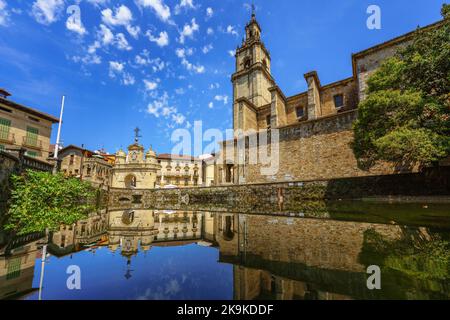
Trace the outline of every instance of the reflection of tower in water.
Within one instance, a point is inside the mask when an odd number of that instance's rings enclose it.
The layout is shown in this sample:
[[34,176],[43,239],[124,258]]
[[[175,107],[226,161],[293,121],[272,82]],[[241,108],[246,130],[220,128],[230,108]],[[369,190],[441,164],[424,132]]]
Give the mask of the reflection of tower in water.
[[122,210],[120,211],[113,211],[109,213],[109,225],[108,229],[109,245],[110,250],[113,251],[120,250],[120,254],[126,259],[126,270],[124,276],[128,281],[132,276],[132,260],[139,252],[140,249],[144,252],[150,251],[153,240],[158,232],[154,224],[154,214],[152,210]]

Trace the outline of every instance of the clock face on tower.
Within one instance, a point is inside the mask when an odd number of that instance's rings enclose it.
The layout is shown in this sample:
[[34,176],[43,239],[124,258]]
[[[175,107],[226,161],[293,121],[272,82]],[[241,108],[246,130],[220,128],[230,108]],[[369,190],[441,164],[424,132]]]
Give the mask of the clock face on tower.
[[134,150],[131,154],[131,159],[134,161],[138,160],[137,159],[137,152],[135,151]]

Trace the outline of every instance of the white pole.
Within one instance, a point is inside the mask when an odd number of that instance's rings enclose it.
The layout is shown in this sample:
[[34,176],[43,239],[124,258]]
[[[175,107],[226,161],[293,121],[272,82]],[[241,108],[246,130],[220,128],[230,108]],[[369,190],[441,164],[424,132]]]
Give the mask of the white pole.
[[65,97],[63,94],[62,99],[61,109],[59,123],[58,127],[57,138],[54,153],[54,158],[57,159],[58,157],[59,148],[60,142],[60,136],[62,123],[62,119],[64,110]]
[[41,300],[42,300],[42,292],[44,276],[45,262],[46,257],[47,253],[47,245],[44,245],[42,249],[41,266],[40,282],[39,287],[39,295],[38,299]]

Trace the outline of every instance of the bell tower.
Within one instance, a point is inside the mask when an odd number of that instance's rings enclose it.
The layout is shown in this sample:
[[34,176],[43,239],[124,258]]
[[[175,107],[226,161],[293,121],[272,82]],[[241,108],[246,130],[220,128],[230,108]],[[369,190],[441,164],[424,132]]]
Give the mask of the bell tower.
[[256,18],[255,10],[253,6],[251,18],[245,28],[245,37],[242,41],[242,43],[236,50],[236,59],[235,72],[232,76],[233,92],[233,122],[234,130],[258,130],[258,109],[271,103],[271,94],[268,89],[274,86],[275,83],[271,75],[271,59],[270,54],[261,39],[262,30]]

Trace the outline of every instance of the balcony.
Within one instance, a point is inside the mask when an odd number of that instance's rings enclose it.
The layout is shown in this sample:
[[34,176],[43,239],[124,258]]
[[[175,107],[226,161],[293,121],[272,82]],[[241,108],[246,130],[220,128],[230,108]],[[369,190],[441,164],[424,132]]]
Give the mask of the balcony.
[[0,135],[0,142],[8,144],[15,144],[15,137],[13,133],[1,132]]
[[28,137],[23,137],[22,146],[33,149],[38,150],[42,150],[42,140],[37,140],[39,139]]

